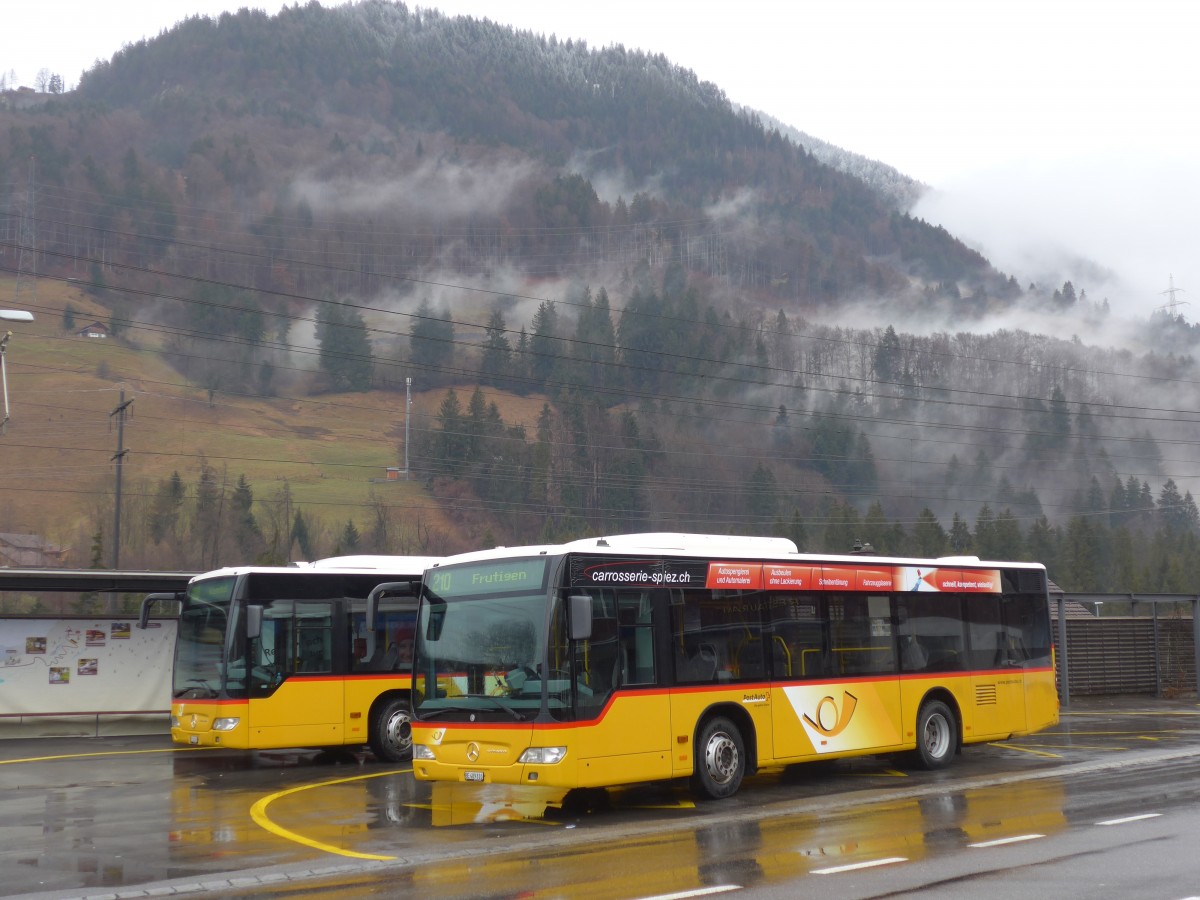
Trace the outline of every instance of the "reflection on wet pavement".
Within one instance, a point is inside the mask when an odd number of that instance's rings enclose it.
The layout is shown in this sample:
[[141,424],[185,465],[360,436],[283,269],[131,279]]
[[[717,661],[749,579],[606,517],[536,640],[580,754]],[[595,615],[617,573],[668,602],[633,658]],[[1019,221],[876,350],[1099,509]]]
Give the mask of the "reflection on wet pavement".
[[[618,883],[634,871],[647,894],[729,883],[747,885],[873,855],[914,858],[967,843],[1001,839],[1021,832],[1054,833],[1089,809],[1086,796],[1052,774],[1061,766],[1126,758],[1129,751],[1200,746],[1200,718],[1193,704],[1150,715],[1112,709],[1064,715],[1062,725],[1032,737],[967,749],[950,769],[934,773],[910,770],[903,759],[883,757],[765,770],[747,780],[738,796],[718,803],[697,803],[684,786],[671,783],[567,792],[552,788],[418,783],[407,766],[380,765],[364,752],[170,751],[167,738],[0,742],[0,866],[6,874],[0,896],[40,891],[71,893],[184,879],[202,880],[265,867],[316,867],[356,861],[392,866],[379,888],[437,891],[442,898],[478,896],[484,857],[489,895],[544,891],[563,896],[619,896]],[[344,875],[340,884],[371,894],[370,878]],[[1122,780],[1159,777],[1150,766],[1144,775],[1123,772]],[[577,887],[560,890],[566,871]],[[87,756],[64,759],[74,748]],[[974,784],[1004,778],[1003,784]]]

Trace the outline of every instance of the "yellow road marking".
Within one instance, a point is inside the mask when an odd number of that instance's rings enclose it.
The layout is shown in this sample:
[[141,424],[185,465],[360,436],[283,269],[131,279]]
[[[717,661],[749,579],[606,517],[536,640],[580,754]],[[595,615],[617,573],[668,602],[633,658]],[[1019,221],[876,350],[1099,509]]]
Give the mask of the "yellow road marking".
[[856,776],[878,776],[901,777],[909,777],[908,773],[893,769],[885,768],[884,769],[865,772],[850,772],[845,774]]
[[1142,729],[1135,730],[1111,731],[1078,731],[1074,730],[1063,732],[1044,732],[1047,734],[1094,736],[1124,736],[1152,734],[1178,734],[1193,733],[1189,730],[1177,729],[1148,730]]
[[96,757],[165,753],[190,752],[224,749],[220,747],[179,747],[162,749],[144,750],[106,751],[100,752],[69,754],[7,760],[0,760],[0,765],[23,763],[31,763]]
[[321,851],[353,858],[386,861],[398,858],[393,856],[360,853],[343,849],[311,839],[275,824],[267,815],[266,808],[276,799],[310,789],[330,786],[397,774],[411,773],[411,769],[375,773],[298,786],[271,794],[254,803],[250,810],[251,817],[259,826],[280,837]]
[[1061,755],[1019,746],[998,742],[993,742],[992,745],[998,747],[1027,753],[1047,758],[1058,759],[1062,759]]
[[1200,716],[1200,710],[1128,710],[1124,711],[1098,711],[1090,712],[1060,711],[1060,717],[1093,717],[1099,715],[1128,716]]

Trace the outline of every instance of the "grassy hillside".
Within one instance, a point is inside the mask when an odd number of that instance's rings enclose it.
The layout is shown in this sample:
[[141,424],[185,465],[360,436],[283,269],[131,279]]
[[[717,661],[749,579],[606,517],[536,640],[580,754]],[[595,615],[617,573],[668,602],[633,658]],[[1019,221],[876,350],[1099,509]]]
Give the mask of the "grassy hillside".
[[[292,389],[287,397],[263,398],[208,392],[191,385],[166,364],[144,329],[132,335],[133,340],[85,338],[63,328],[63,310],[72,307],[77,330],[96,320],[108,322],[108,311],[68,283],[41,279],[37,287],[34,324],[14,324],[7,360],[12,418],[0,443],[0,532],[38,533],[52,542],[71,547],[74,564],[88,565],[93,535],[99,526],[112,533],[118,435],[114,413],[122,393],[133,402],[124,428],[123,529],[122,564],[156,566],[172,563],[173,547],[157,545],[145,535],[145,521],[157,486],[177,471],[191,494],[206,463],[228,495],[243,474],[255,494],[253,511],[262,529],[285,528],[283,496],[290,491],[292,515],[297,508],[311,521],[319,554],[333,553],[348,521],[366,536],[381,506],[390,520],[392,541],[391,552],[444,552],[464,548],[482,537],[451,517],[419,480],[384,482],[387,467],[404,465],[404,394],[388,392],[310,396]],[[505,420],[532,428],[542,399],[509,397],[500,402]],[[435,414],[445,393],[414,391],[410,436]],[[230,544],[219,553],[221,563],[248,561]],[[10,306],[14,295],[12,279],[0,278],[0,294]],[[185,503],[182,542],[188,542]],[[105,537],[106,563],[111,544]]]

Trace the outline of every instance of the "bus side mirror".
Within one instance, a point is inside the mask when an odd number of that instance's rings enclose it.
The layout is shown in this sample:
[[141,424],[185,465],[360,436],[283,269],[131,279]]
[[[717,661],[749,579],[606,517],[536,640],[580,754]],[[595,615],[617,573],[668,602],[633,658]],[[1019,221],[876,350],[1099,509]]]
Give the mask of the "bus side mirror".
[[141,629],[147,629],[150,613],[150,606],[156,602],[164,602],[169,601],[182,603],[184,598],[184,594],[180,592],[158,592],[148,594],[143,598],[137,627]]
[[371,590],[366,599],[365,623],[366,629],[366,645],[361,661],[370,661],[375,655],[376,647],[376,632],[380,602],[385,597],[415,597],[414,585],[410,582],[386,582],[377,585]]
[[377,621],[379,602],[385,596],[414,596],[413,584],[409,582],[386,582],[373,587],[366,600],[366,621],[368,630],[373,631]]
[[568,599],[570,628],[570,638],[577,641],[590,639],[592,632],[592,598],[587,595],[571,595]]
[[257,638],[262,634],[263,614],[264,607],[262,605],[252,604],[246,606],[247,620],[247,639],[253,639]]

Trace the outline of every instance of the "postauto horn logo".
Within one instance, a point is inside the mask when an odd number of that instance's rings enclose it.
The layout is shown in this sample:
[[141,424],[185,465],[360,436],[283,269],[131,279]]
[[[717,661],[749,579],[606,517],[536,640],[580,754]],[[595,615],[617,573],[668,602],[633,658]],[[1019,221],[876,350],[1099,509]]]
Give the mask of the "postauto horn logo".
[[849,725],[858,702],[856,696],[844,690],[842,703],[840,709],[834,697],[827,695],[817,703],[813,717],[806,713],[803,717],[812,729],[827,737],[834,737],[840,734]]

